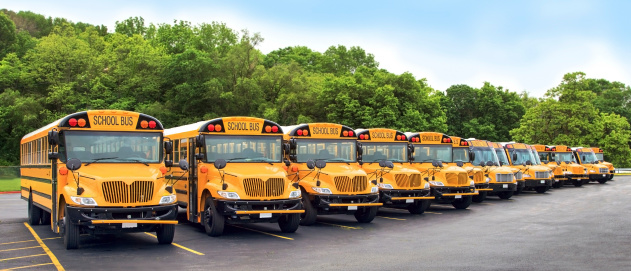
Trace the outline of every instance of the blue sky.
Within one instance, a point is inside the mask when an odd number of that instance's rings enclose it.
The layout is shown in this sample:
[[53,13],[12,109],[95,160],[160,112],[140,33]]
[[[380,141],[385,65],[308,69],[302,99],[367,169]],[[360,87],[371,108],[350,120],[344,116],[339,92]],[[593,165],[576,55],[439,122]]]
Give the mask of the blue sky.
[[1,0],[0,7],[16,11],[28,10],[48,16],[66,18],[72,21],[106,25],[113,32],[115,22],[141,15],[147,23],[171,23],[176,19],[198,23],[219,21],[236,30],[247,29],[251,32],[259,32],[265,40],[258,48],[264,53],[283,47],[302,45],[322,53],[332,45],[358,46],[375,55],[380,67],[397,74],[409,72],[419,79],[425,77],[433,88],[444,90],[453,84],[465,84],[479,88],[485,81],[518,92],[527,91],[533,96],[541,97],[549,89],[558,85],[566,72],[583,71],[591,78],[599,78],[631,84],[631,16],[627,15],[631,7],[631,1],[371,1],[186,1],[33,1]]

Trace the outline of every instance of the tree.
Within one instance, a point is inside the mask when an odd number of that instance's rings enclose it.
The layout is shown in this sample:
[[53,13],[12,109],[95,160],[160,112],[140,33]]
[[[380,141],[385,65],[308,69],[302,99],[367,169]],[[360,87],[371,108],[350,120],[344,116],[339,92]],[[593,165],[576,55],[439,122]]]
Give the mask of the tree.
[[1,12],[0,13],[0,60],[8,53],[13,49],[13,45],[16,41],[17,37],[16,36],[16,28],[14,23],[8,16]]

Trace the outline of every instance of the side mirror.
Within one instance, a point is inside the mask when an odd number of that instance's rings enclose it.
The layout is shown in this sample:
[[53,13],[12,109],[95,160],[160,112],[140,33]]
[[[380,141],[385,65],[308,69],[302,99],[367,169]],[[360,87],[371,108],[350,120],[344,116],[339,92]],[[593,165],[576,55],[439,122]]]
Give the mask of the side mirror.
[[413,145],[409,144],[408,145],[408,149],[409,153],[414,153],[415,149]]
[[487,161],[486,164],[488,166],[494,166],[494,162],[490,161]]
[[585,156],[582,156],[581,159],[582,162],[586,161],[585,160]]
[[484,161],[481,161],[479,165],[482,166],[482,167],[486,165]]
[[527,160],[526,163],[528,165],[532,165],[532,162],[529,160]]
[[360,142],[356,142],[357,149],[357,153],[358,155],[362,155],[363,154],[363,150],[362,145]]
[[289,141],[290,149],[295,150],[297,147],[297,143],[295,138],[291,138]]
[[438,167],[438,161],[436,160],[432,160],[432,166],[434,167]]
[[514,153],[512,153],[512,157],[513,163],[516,159],[517,161],[517,153],[512,152]]
[[185,171],[189,169],[189,166],[186,160],[184,159],[183,159],[179,161],[179,166],[182,170],[186,170]]
[[443,166],[443,162],[440,160],[436,161],[438,162],[438,166],[441,168],[445,167]]
[[219,159],[215,160],[214,164],[215,168],[220,169],[221,169],[225,168],[226,164],[226,160],[222,159]]
[[548,163],[549,165],[549,161],[546,160],[542,161],[542,162],[547,165]]
[[173,161],[171,160],[166,160],[164,161],[165,167],[172,167],[173,165]]
[[48,141],[49,145],[56,146],[59,144],[59,135],[58,131],[53,130],[48,132]]
[[307,161],[306,164],[309,169],[314,169],[315,167],[315,163],[314,161],[310,159],[310,160]]
[[390,161],[384,160],[380,160],[379,162],[379,166],[383,168],[384,167],[393,168],[394,166],[394,164]]
[[66,166],[68,169],[72,171],[77,170],[82,167],[82,163],[79,159],[75,158],[72,158],[67,161]]
[[173,149],[173,142],[171,141],[165,141],[164,144],[165,153],[168,155],[172,155]]
[[286,159],[282,160],[284,161],[285,166],[289,167],[291,164],[292,163],[288,160]]
[[555,153],[551,153],[551,157],[555,157]]
[[324,160],[316,160],[315,163],[315,167],[316,167],[320,169],[321,169],[326,167],[326,161]]
[[463,161],[457,161],[456,164],[458,167],[463,167],[464,164]]
[[59,153],[57,152],[49,152],[48,155],[48,159],[51,160],[55,160],[59,158]]
[[473,151],[469,151],[469,158],[471,161],[475,160],[475,153]]
[[204,136],[202,135],[198,135],[195,137],[196,147],[204,147],[205,143]]
[[291,147],[289,143],[284,143],[283,146],[283,150],[285,154],[289,154],[291,149]]
[[197,160],[203,160],[204,158],[204,154],[202,153],[197,153],[199,154],[195,154],[196,161]]

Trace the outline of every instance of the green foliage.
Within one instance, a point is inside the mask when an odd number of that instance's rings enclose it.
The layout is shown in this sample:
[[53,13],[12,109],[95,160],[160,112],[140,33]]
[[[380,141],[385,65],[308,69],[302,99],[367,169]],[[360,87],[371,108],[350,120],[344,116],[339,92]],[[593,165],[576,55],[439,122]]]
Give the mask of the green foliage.
[[4,57],[8,53],[9,53],[11,48],[13,48],[13,44],[15,43],[17,38],[16,35],[16,28],[14,22],[7,16],[3,13],[0,12],[0,58]]

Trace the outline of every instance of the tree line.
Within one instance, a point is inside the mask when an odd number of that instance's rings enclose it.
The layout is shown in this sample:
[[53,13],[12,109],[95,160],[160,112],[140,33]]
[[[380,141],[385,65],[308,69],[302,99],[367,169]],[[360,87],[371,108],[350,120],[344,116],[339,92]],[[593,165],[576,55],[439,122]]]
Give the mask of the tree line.
[[454,85],[443,91],[432,88],[425,78],[418,79],[411,73],[395,74],[380,68],[375,56],[359,47],[331,46],[324,52],[318,52],[304,46],[280,48],[265,55],[256,48],[264,39],[260,34],[234,30],[220,22],[203,23],[198,25],[185,21],[175,21],[171,24],[147,24],[141,16],[117,22],[113,33],[105,27],[22,11],[17,12],[0,9],[0,139],[0,165],[18,165],[19,143],[22,136],[68,114],[89,109],[117,109],[141,112],[157,117],[166,128],[223,116],[253,116],[269,119],[285,125],[309,122],[327,122],[340,123],[355,128],[383,127],[407,131],[436,131],[467,138],[472,137],[494,141],[515,141],[533,144],[564,144],[572,146],[600,146],[607,153],[606,157],[620,167],[631,167],[630,134],[629,120],[631,113],[628,104],[631,99],[631,89],[623,83],[591,78],[580,72],[566,74],[559,85],[549,90],[543,98],[530,97],[526,92],[517,93],[485,81],[479,88],[466,85]]

